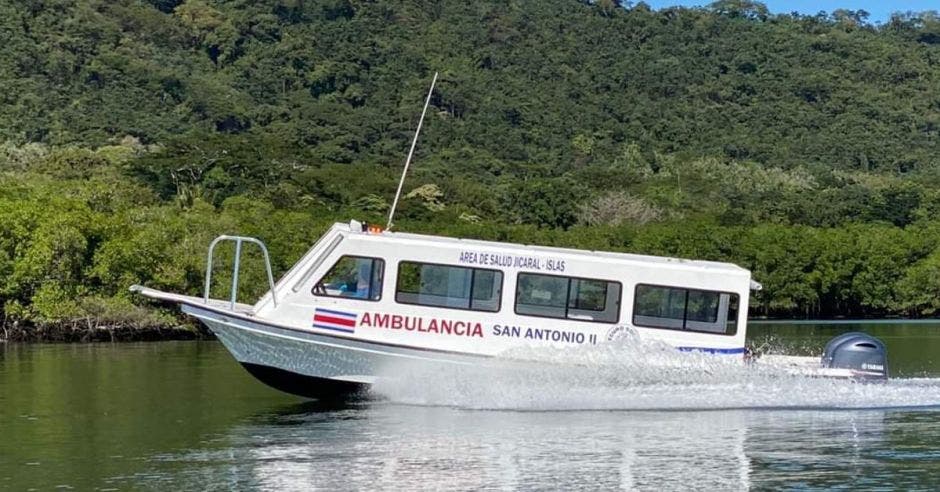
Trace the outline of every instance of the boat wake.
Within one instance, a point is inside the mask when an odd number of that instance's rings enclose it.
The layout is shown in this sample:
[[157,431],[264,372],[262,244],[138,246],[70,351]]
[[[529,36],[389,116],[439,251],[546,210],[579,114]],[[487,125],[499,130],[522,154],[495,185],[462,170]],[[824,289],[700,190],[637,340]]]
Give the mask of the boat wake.
[[569,410],[707,410],[730,409],[855,409],[940,407],[940,378],[894,379],[883,382],[868,382],[800,375],[787,368],[763,362],[744,364],[738,358],[677,351],[668,346],[633,339],[604,345],[561,349],[552,348],[515,350],[480,365],[433,365],[411,362],[385,368],[372,390],[376,396],[398,403],[466,408],[536,411]]

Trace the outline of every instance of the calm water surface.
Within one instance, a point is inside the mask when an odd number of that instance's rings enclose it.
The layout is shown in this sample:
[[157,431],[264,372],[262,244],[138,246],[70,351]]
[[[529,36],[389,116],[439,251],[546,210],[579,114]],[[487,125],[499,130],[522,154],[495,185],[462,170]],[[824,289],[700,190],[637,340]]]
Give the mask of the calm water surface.
[[408,375],[413,380],[382,388],[383,401],[324,405],[292,398],[258,384],[215,342],[176,342],[104,345],[0,345],[0,490],[117,490],[140,489],[170,490],[449,489],[572,489],[713,490],[825,488],[935,490],[940,478],[940,324],[879,324],[863,325],[775,324],[751,325],[752,343],[788,353],[814,354],[828,337],[860,327],[887,342],[892,373],[900,377],[883,385],[811,380],[754,371],[756,375],[695,359],[659,380],[635,365],[613,366],[592,379],[550,371],[524,375],[482,371],[466,374]]

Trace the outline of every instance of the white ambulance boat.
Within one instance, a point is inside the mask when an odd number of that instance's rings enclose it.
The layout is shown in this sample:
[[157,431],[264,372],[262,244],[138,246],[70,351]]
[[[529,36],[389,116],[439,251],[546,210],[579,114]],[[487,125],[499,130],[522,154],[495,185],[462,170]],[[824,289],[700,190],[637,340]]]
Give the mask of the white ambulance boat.
[[[378,230],[356,222],[334,225],[275,285],[265,245],[254,238],[221,236],[210,245],[204,298],[197,298],[136,286],[131,289],[152,298],[179,303],[183,311],[203,321],[247,370],[263,382],[287,392],[313,398],[361,390],[401,361],[442,364],[476,364],[521,347],[572,347],[607,343],[628,330],[645,340],[659,341],[683,351],[696,351],[745,359],[747,309],[750,291],[760,288],[747,269],[726,263],[458,239]],[[785,361],[797,370],[832,376],[884,378],[887,374],[882,342],[860,333],[831,342],[823,358],[789,358]],[[270,290],[252,306],[235,302],[241,246],[246,243],[258,244],[264,252]],[[236,242],[236,250],[231,300],[209,299],[213,248],[224,239]]]

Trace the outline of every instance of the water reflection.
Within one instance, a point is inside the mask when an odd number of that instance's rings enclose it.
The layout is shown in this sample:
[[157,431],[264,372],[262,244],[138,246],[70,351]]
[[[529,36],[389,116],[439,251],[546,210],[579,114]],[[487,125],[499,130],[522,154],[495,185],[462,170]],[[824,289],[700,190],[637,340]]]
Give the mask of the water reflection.
[[759,410],[640,412],[494,412],[435,407],[414,407],[384,403],[353,404],[341,408],[295,405],[253,417],[233,428],[216,451],[198,450],[157,457],[147,478],[135,484],[157,488],[171,476],[188,488],[223,483],[234,487],[284,490],[329,489],[592,489],[742,490],[751,488],[850,487],[924,488],[931,485],[940,459],[935,443],[940,434],[937,412],[883,411],[763,411]]

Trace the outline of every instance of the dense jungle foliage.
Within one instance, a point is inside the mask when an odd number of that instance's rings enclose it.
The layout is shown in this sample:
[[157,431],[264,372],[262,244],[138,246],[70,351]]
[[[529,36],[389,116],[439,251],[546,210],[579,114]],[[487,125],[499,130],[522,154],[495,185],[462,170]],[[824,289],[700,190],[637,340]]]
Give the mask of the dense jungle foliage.
[[[267,242],[282,273],[331,222],[356,218],[380,222],[387,212],[432,72],[441,72],[399,213],[397,229],[470,237],[733,261],[752,270],[765,287],[751,303],[753,316],[933,316],[940,310],[940,19],[936,13],[906,13],[874,26],[862,10],[813,15],[770,15],[762,4],[745,0],[722,0],[704,8],[651,10],[647,5],[610,1],[206,0],[25,0],[0,3],[0,289],[4,331],[166,326],[176,321],[126,291],[134,283],[194,294],[201,292],[207,243],[220,232],[255,235]],[[265,289],[260,263],[246,260],[241,300]],[[219,295],[224,297],[225,269],[219,267]]]

